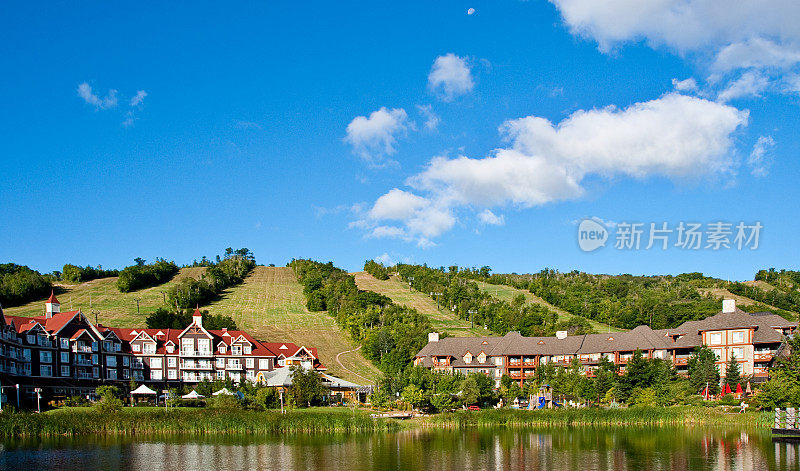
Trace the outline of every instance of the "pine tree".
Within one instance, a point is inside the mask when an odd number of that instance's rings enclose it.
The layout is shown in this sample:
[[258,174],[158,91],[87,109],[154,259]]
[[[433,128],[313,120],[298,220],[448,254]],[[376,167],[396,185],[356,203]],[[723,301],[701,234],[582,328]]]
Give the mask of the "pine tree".
[[717,394],[720,390],[720,374],[716,364],[717,357],[711,349],[704,345],[699,348],[690,358],[688,362],[689,378],[691,384],[694,390],[698,393],[708,385],[710,394]]
[[728,362],[726,368],[726,373],[725,382],[730,385],[732,390],[735,391],[736,385],[741,382],[741,377],[739,365],[736,359],[735,355],[731,354],[730,360]]

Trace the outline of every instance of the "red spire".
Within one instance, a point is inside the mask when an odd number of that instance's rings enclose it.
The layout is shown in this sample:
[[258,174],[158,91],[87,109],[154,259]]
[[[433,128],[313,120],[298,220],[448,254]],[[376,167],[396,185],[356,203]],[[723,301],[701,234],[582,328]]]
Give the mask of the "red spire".
[[194,310],[193,316],[198,316],[202,317],[202,313],[199,310],[199,304],[197,304],[196,307],[195,312]]
[[51,290],[51,294],[46,303],[60,304],[60,303],[55,296],[53,290]]

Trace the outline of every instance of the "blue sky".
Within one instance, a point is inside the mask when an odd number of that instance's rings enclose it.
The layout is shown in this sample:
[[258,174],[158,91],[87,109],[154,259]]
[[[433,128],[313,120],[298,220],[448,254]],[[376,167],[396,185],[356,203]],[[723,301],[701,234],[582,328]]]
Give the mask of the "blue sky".
[[[546,267],[594,272],[647,274],[698,271],[730,279],[749,279],[761,267],[798,268],[798,141],[800,94],[800,12],[794,2],[754,2],[721,10],[711,1],[648,2],[620,0],[600,8],[590,0],[498,1],[418,2],[367,6],[362,2],[296,4],[292,2],[163,4],[153,2],[7,3],[0,7],[2,73],[0,77],[0,174],[0,258],[48,272],[68,263],[123,267],[137,257],[163,257],[183,263],[222,252],[226,246],[251,248],[261,263],[284,264],[293,257],[312,257],[354,270],[369,258],[441,265],[492,266],[498,272],[532,272]],[[763,224],[757,250],[685,250],[671,246],[666,250],[616,250],[613,231],[623,222],[666,223],[673,229],[680,221]],[[599,217],[612,232],[608,246],[587,254],[577,247],[578,220]]]

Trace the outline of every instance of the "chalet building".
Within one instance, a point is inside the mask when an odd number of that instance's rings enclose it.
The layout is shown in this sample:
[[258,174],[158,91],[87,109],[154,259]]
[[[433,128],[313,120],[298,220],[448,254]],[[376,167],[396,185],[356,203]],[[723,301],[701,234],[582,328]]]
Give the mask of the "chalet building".
[[[264,343],[255,339],[246,332],[237,330],[206,330],[202,324],[202,316],[198,309],[194,312],[191,323],[185,330],[167,329],[123,329],[94,324],[79,310],[62,313],[56,296],[52,294],[45,304],[45,315],[31,317],[5,316],[0,307],[0,386],[19,384],[21,400],[34,401],[37,389],[45,390],[52,396],[90,395],[101,384],[128,385],[131,379],[139,383],[149,383],[156,387],[170,387],[207,380],[228,378],[237,383],[245,381],[266,383],[266,373],[285,366],[299,366],[310,369],[325,370],[315,349],[288,343]],[[6,388],[4,401],[15,402]]]
[[688,374],[687,360],[698,346],[707,345],[717,356],[717,364],[723,377],[727,363],[732,356],[740,364],[740,373],[753,377],[755,382],[767,379],[769,366],[785,337],[797,328],[797,324],[772,313],[747,313],[736,308],[734,300],[724,300],[722,312],[703,320],[687,322],[676,328],[654,330],[647,326],[639,326],[628,332],[568,336],[566,332],[558,332],[556,337],[525,337],[516,332],[511,332],[502,337],[439,338],[438,332],[429,334],[429,342],[415,357],[414,363],[437,371],[469,373],[478,372],[486,374],[495,379],[498,386],[503,374],[521,382],[534,377],[538,368],[547,364],[563,367],[567,367],[577,358],[585,375],[592,377],[597,366],[604,357],[618,366],[621,373],[625,371],[627,363],[638,349],[647,358],[658,358],[671,361],[679,374]]

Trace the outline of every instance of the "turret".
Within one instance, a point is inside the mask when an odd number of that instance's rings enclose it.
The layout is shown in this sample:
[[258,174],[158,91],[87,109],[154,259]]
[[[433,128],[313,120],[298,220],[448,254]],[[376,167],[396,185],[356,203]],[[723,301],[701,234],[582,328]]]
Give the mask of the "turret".
[[45,315],[47,319],[52,318],[53,315],[60,313],[60,304],[54,294],[54,291],[51,290],[51,294],[45,304],[46,310]]

